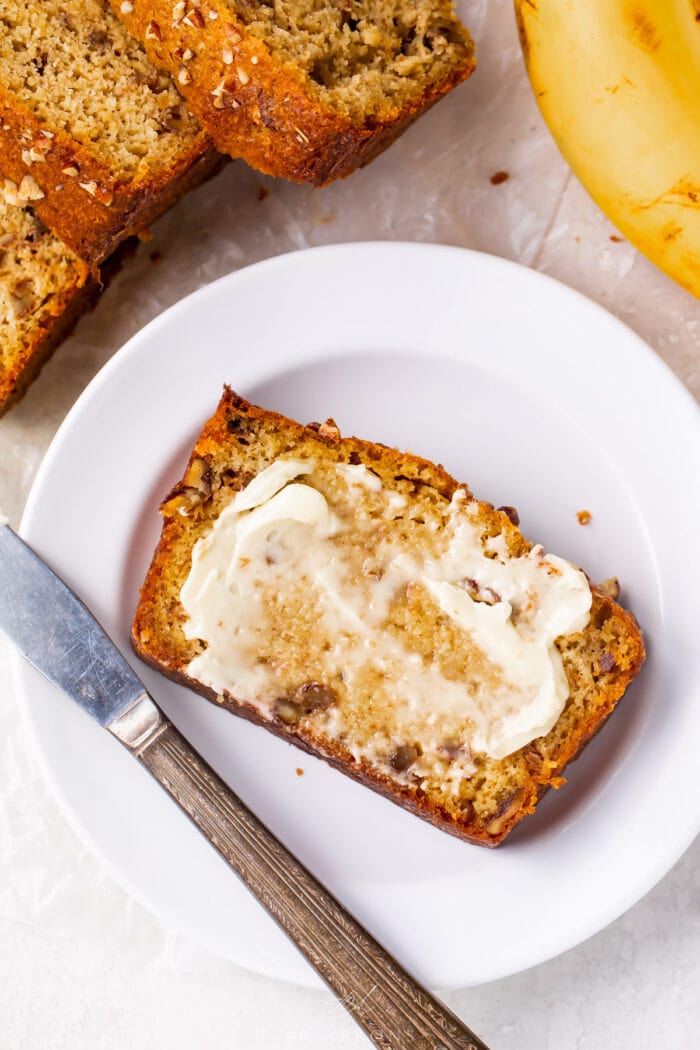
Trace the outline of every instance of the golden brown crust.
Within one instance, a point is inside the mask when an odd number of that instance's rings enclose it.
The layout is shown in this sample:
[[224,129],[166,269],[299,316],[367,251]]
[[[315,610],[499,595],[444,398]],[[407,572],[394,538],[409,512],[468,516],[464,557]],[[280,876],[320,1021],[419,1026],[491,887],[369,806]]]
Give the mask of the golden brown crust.
[[[210,700],[266,728],[310,753],[317,754],[336,768],[445,831],[472,843],[496,847],[525,815],[532,812],[548,788],[563,783],[562,772],[601,727],[641,667],[645,656],[644,641],[634,618],[594,585],[590,627],[573,639],[590,637],[591,650],[598,644],[596,633],[600,625],[614,623],[617,636],[625,641],[614,654],[616,669],[601,668],[598,655],[598,676],[581,713],[570,719],[572,728],[559,738],[556,725],[550,734],[516,753],[519,775],[517,790],[505,797],[486,822],[475,820],[473,812],[466,811],[461,819],[413,786],[389,778],[365,761],[358,761],[342,745],[313,733],[313,726],[264,719],[256,708],[232,696],[219,696],[187,675],[186,667],[192,654],[176,642],[176,631],[159,632],[154,611],[163,597],[165,576],[173,571],[173,553],[186,525],[180,515],[167,510],[186,489],[188,471],[166,499],[163,531],[141,592],[132,629],[132,645],[141,658],[173,679],[187,685]],[[207,422],[193,450],[190,465],[197,459],[241,455],[229,426],[232,415],[287,434],[292,448],[299,442],[334,445],[334,438],[251,405],[227,388],[214,416]],[[432,487],[449,499],[459,485],[444,469],[418,457],[354,438],[342,439],[343,453],[354,453],[365,462],[389,462],[393,472]],[[511,549],[526,551],[529,546],[507,516],[485,504],[480,505],[499,531],[507,535]],[[172,606],[172,596],[167,610],[173,626],[182,617],[182,610]],[[184,580],[188,566],[180,566],[175,575]],[[559,722],[567,718],[568,705]]]
[[[172,0],[154,0],[134,4],[132,11],[125,12],[119,0],[110,0],[116,13],[145,48],[153,64],[170,72],[194,115],[211,136],[218,149],[233,157],[241,157],[261,172],[321,187],[367,164],[392,143],[421,114],[470,75],[476,66],[473,56],[452,70],[448,78],[428,88],[418,104],[398,106],[389,118],[357,124],[311,97],[301,77],[279,62],[256,37],[251,36],[225,0],[210,0],[200,15],[174,20]],[[189,52],[193,58],[182,61]],[[211,20],[210,10],[218,16]]]
[[33,339],[23,347],[22,353],[15,358],[11,367],[0,371],[0,417],[19,401],[58,345],[68,336],[83,313],[92,306],[100,292],[100,283],[92,278],[86,266],[78,280],[55,298],[50,315],[45,316],[37,327]]
[[32,339],[23,346],[20,354],[16,355],[11,366],[0,370],[0,417],[17,404],[57,348],[72,332],[83,314],[93,308],[101,294],[119,270],[125,258],[134,250],[136,243],[130,241],[122,245],[103,266],[97,275],[86,264],[76,261],[74,280],[52,299],[50,307],[37,322]]
[[[177,161],[167,167],[130,181],[122,180],[106,165],[64,131],[41,123],[33,113],[0,87],[0,174],[19,188],[27,175],[33,179],[43,196],[18,202],[30,205],[46,226],[89,265],[96,266],[110,255],[118,244],[147,227],[189,190],[195,187],[221,168],[225,162],[204,132],[179,153]],[[23,158],[39,142],[43,162],[28,163]],[[50,140],[41,134],[51,132]]]

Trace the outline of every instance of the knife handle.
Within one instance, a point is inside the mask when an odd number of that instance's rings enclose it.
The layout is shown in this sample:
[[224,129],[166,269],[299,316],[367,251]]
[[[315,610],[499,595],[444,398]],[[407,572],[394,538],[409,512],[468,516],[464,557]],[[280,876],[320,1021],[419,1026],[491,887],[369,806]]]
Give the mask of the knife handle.
[[375,1046],[391,1050],[489,1050],[461,1021],[412,977],[313,876],[250,811],[176,729],[146,693],[109,727],[111,732],[134,753],[259,900],[336,995]]

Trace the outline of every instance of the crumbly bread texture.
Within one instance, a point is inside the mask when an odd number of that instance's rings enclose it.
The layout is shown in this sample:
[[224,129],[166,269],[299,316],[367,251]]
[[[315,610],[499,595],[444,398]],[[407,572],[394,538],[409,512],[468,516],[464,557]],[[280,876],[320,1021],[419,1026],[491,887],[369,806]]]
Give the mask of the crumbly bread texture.
[[[318,653],[334,641],[320,633],[313,602],[302,599],[272,610],[275,629],[260,639],[259,661],[279,678],[282,696],[267,716],[243,697],[215,693],[188,676],[189,663],[207,646],[199,640],[188,640],[182,628],[186,618],[180,595],[191,568],[193,549],[232,498],[264,469],[280,459],[313,460],[323,494],[335,507],[343,492],[335,488],[338,464],[367,467],[403,508],[390,523],[379,521],[381,530],[393,529],[407,550],[435,542],[455,491],[462,488],[483,547],[495,537],[505,544],[506,557],[518,558],[532,549],[507,514],[475,499],[443,469],[416,456],[354,438],[341,439],[333,423],[305,426],[253,406],[227,388],[216,412],[199,437],[183,478],[162,504],[163,532],[142,590],[132,629],[133,647],[145,661],[216,702],[330,762],[334,766],[444,830],[477,844],[496,846],[523,816],[532,812],[546,789],[563,784],[562,771],[604,722],[644,662],[644,641],[633,617],[595,586],[589,624],[578,633],[556,639],[570,691],[565,708],[551,731],[500,761],[483,754],[469,756],[474,768],[469,777],[454,776],[459,758],[459,725],[443,724],[446,739],[436,762],[416,776],[421,744],[392,735],[391,712],[383,702],[381,681],[354,695],[345,688],[342,673],[334,683],[318,682]],[[441,664],[451,680],[468,681],[475,654],[450,626],[449,619],[419,605],[426,595],[410,585],[404,595],[398,595],[386,629],[409,641],[407,648]],[[381,742],[386,735],[385,761],[367,761],[362,752],[368,741]],[[329,719],[329,705],[341,708],[343,732],[332,731],[338,720]],[[365,509],[372,515],[370,492]]]
[[8,0],[0,9],[0,188],[9,204],[31,205],[45,224],[83,260],[95,265],[107,257],[119,242],[147,226],[181,196],[224,163],[187,109],[169,77],[155,68],[143,50],[114,15],[106,0]]
[[339,0],[178,0],[137,0],[133,3],[112,0],[112,5],[131,31],[142,41],[155,64],[170,71],[192,110],[223,153],[243,158],[258,170],[296,181],[324,185],[369,162],[436,101],[469,76],[475,67],[473,42],[455,15],[451,0]]
[[88,266],[52,235],[30,209],[12,206],[0,199],[0,415],[19,399],[57,345],[70,331],[81,314],[97,297],[101,285],[91,276]]

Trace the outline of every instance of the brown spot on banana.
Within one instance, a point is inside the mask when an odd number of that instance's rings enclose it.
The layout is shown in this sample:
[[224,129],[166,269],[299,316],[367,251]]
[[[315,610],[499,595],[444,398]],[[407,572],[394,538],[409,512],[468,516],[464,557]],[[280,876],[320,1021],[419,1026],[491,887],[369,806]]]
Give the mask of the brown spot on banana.
[[663,241],[668,243],[676,239],[684,233],[683,227],[673,223],[671,223],[662,229],[661,234]]
[[630,26],[637,41],[644,49],[652,53],[660,48],[662,41],[661,34],[651,19],[638,3],[626,4],[625,17]]

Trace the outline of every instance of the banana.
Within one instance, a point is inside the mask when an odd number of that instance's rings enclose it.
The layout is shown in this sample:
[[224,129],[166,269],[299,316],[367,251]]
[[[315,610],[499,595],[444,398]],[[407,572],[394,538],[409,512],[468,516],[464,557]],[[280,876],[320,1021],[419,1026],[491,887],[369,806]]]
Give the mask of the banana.
[[620,231],[645,255],[691,293],[700,298],[700,0],[514,0],[521,42],[533,90],[543,115],[564,156],[588,192]]

